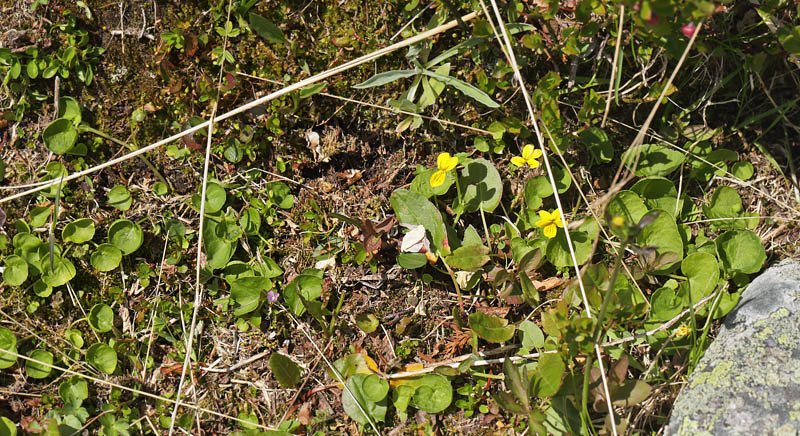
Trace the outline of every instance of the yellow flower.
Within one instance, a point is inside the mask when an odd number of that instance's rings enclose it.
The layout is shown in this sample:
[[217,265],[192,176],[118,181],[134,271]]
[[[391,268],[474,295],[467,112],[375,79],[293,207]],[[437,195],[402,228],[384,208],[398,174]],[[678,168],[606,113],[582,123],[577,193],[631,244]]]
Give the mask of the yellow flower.
[[690,332],[689,328],[684,324],[682,324],[676,329],[675,334],[678,338],[682,337],[687,336]]
[[455,169],[458,164],[458,158],[453,156],[452,158],[449,153],[445,152],[438,155],[437,160],[437,164],[438,170],[431,176],[430,181],[431,187],[436,187],[442,185],[445,181],[447,172]]
[[625,224],[625,220],[624,217],[620,216],[615,216],[612,220],[611,222],[612,226],[619,227],[623,226]]
[[511,158],[511,162],[515,165],[519,167],[525,166],[526,164],[532,168],[536,168],[540,165],[537,159],[542,156],[541,150],[537,149],[531,144],[524,145],[522,152],[522,156],[515,156]]
[[544,229],[543,233],[548,238],[552,238],[556,236],[557,232],[557,227],[564,228],[564,221],[560,215],[560,211],[557,209],[551,213],[541,209],[539,212],[540,219],[536,222],[536,226]]

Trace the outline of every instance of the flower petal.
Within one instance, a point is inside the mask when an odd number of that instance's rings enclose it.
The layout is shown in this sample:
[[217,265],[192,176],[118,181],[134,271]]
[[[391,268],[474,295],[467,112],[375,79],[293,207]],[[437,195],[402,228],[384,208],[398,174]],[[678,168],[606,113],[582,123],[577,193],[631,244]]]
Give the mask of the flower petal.
[[431,187],[435,187],[439,186],[443,184],[446,178],[446,172],[442,170],[438,170],[440,171],[437,171],[432,175],[430,179],[430,183]]
[[522,151],[522,158],[526,160],[526,161],[529,160],[534,153],[535,149],[533,145],[532,144],[528,144],[526,145],[525,145]]
[[445,169],[449,162],[450,158],[450,154],[446,152],[442,153],[440,153],[437,158],[437,166],[439,170],[444,171],[448,171]]
[[455,169],[458,164],[458,158],[454,156],[450,157],[446,164],[445,168],[441,169],[445,171],[450,171],[454,169]]
[[539,161],[535,159],[529,159],[527,162],[528,165],[532,168],[538,168],[540,165]]
[[522,167],[525,166],[526,162],[522,157],[518,156],[513,156],[511,159],[511,163],[518,167]]
[[537,159],[541,157],[542,155],[542,151],[539,149],[535,149],[532,154],[532,158]]
[[544,228],[544,235],[548,238],[552,238],[556,236],[557,232],[557,228],[555,225],[551,224]]

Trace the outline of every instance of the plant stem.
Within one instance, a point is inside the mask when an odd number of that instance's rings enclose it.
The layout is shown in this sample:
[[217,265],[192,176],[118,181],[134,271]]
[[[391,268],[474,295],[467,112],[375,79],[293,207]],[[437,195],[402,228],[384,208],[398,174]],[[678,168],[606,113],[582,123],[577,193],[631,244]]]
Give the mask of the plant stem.
[[[125,142],[96,129],[82,124],[79,129],[84,132],[92,133],[103,138],[111,141],[127,148],[132,151],[139,150],[136,146]],[[156,176],[159,180],[170,188],[170,191],[174,191],[172,184],[164,178],[154,165],[144,156],[140,155],[139,157]]]
[[440,256],[441,259],[446,268],[448,273],[450,276],[455,288],[457,293],[458,303],[462,314],[465,313],[464,308],[463,300],[457,280],[454,273],[445,260],[444,256]]

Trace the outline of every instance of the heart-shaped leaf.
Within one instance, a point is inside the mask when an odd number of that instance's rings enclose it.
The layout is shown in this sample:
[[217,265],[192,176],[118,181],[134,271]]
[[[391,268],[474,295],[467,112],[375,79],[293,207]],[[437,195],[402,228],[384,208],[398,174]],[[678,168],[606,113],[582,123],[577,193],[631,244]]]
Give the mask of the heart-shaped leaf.
[[90,326],[96,331],[102,333],[109,332],[112,328],[114,320],[114,315],[111,307],[103,303],[98,303],[91,308],[88,318]]
[[121,251],[123,255],[127,255],[133,253],[140,247],[143,242],[143,233],[141,228],[138,224],[126,219],[120,219],[112,223],[109,228],[108,237],[110,243]]
[[86,361],[103,373],[108,374],[112,374],[116,368],[117,362],[117,354],[115,350],[106,344],[100,343],[96,343],[89,347],[86,354]]
[[43,139],[48,149],[55,153],[60,155],[66,153],[72,149],[76,142],[78,137],[78,132],[72,121],[66,118],[59,118],[50,123],[44,130],[42,134]]
[[89,218],[81,218],[71,222],[65,226],[62,232],[62,240],[66,242],[71,242],[79,244],[89,241],[93,238],[95,232],[95,228],[93,220]]
[[16,255],[6,257],[5,262],[5,268],[3,271],[3,278],[6,283],[11,286],[18,286],[25,282],[28,276],[28,264],[26,260],[21,257]]
[[110,244],[100,244],[91,255],[90,260],[91,265],[96,269],[103,272],[110,271],[116,268],[120,264],[122,257],[122,253],[120,249]]

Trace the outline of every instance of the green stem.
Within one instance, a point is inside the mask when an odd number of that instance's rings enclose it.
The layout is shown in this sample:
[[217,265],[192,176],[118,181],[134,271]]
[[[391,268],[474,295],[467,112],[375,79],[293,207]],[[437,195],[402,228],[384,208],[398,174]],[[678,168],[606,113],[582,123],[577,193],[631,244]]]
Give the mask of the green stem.
[[340,296],[336,307],[333,313],[329,327],[328,332],[329,330],[329,337],[333,335],[333,331],[335,326],[335,322],[337,318],[344,301],[344,299],[345,293],[343,292]]
[[450,276],[456,290],[457,294],[459,307],[462,314],[465,313],[464,308],[463,300],[457,280],[454,273],[447,263],[443,256],[440,256],[441,259],[446,268],[448,273]]
[[[125,142],[96,129],[82,124],[79,129],[83,132],[92,133],[96,135],[125,147],[132,151],[138,150],[137,146]],[[167,181],[160,173],[154,165],[144,156],[140,155],[139,157],[145,164],[156,176],[160,181],[168,186],[172,192],[174,190],[172,184]]]
[[[622,257],[629,242],[626,239],[619,247],[612,272],[609,280],[609,284],[603,297],[603,302],[597,316],[593,332],[592,339],[593,346],[599,343],[599,339],[605,330],[602,326],[611,299],[610,297],[615,285],[616,279],[622,264]],[[593,365],[594,353],[589,353],[584,369],[584,373],[582,391],[582,406],[583,412],[588,418],[588,393],[590,372]]]

